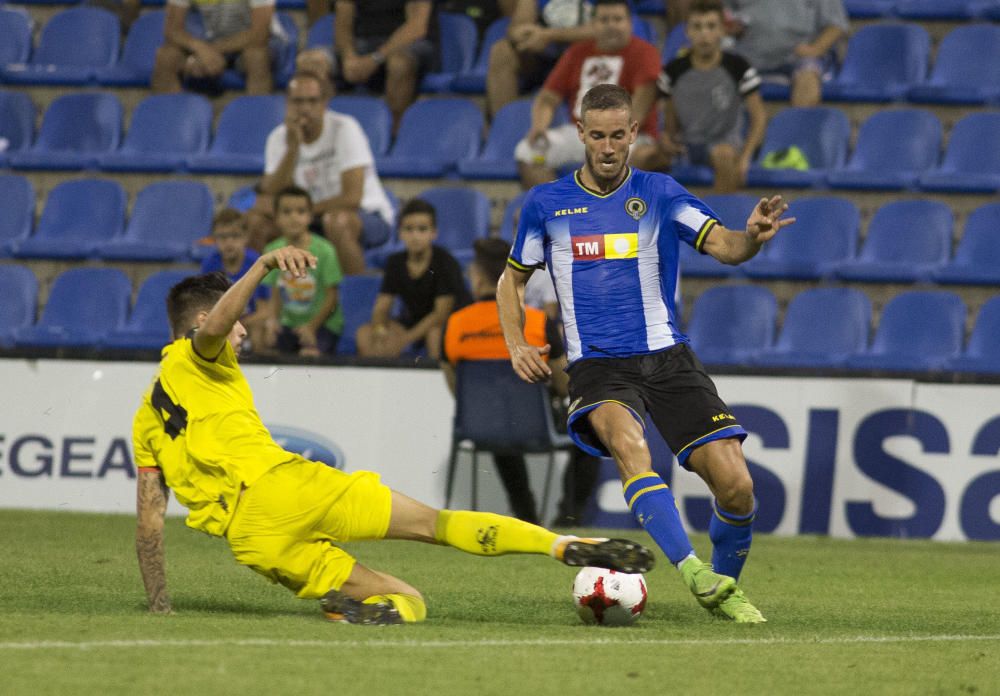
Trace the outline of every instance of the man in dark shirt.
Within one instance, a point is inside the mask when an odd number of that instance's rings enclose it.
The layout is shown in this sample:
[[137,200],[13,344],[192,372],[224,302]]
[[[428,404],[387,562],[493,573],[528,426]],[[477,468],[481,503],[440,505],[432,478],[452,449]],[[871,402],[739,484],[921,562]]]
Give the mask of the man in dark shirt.
[[438,21],[432,0],[366,0],[360,8],[355,0],[336,0],[334,42],[339,59],[339,76],[350,85],[374,84],[379,90],[384,82],[385,100],[393,116],[396,129],[403,113],[414,100],[422,76],[435,68],[438,62]]
[[[365,357],[398,357],[405,352],[417,352],[426,347],[428,356],[436,359],[440,357],[441,336],[446,320],[453,310],[467,303],[468,295],[459,263],[444,249],[433,244],[437,236],[436,212],[432,205],[420,199],[413,199],[400,211],[399,236],[406,249],[387,258],[382,285],[373,310],[371,322],[359,328],[356,337],[359,355]],[[397,297],[402,305],[402,315],[397,319],[391,318],[391,312]]]

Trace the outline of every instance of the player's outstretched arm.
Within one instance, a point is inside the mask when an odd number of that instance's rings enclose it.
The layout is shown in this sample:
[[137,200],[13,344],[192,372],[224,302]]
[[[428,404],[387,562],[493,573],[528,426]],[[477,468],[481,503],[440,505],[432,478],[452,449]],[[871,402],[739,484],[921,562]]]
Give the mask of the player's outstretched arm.
[[542,357],[550,351],[550,346],[546,345],[540,348],[529,344],[524,337],[525,316],[523,299],[525,286],[532,271],[522,271],[508,265],[499,281],[497,289],[497,298],[500,322],[515,373],[522,379],[532,383],[547,380],[551,375],[551,370]]
[[138,473],[137,506],[136,550],[141,573],[146,592],[149,611],[155,613],[171,613],[171,604],[166,584],[164,538],[164,518],[167,504],[168,490],[160,470],[141,469]]
[[194,336],[194,346],[200,356],[218,356],[233,327],[242,315],[250,299],[266,275],[271,271],[277,269],[291,273],[298,278],[305,277],[308,268],[316,268],[317,258],[309,252],[292,246],[286,246],[271,251],[261,256],[251,267],[223,296],[209,312],[205,320]]
[[724,263],[734,265],[742,263],[754,257],[762,247],[764,243],[772,238],[783,228],[794,223],[797,219],[781,217],[789,209],[782,196],[778,195],[771,198],[762,198],[755,207],[748,219],[745,232],[730,230],[718,225],[709,232],[703,247],[704,252]]

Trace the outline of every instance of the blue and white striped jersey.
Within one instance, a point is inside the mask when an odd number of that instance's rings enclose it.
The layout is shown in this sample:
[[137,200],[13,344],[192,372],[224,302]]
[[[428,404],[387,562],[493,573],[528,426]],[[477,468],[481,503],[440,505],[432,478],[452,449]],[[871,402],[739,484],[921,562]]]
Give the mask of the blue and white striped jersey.
[[556,181],[535,187],[526,195],[509,263],[520,270],[547,267],[553,279],[562,312],[569,359],[623,357],[657,352],[688,339],[679,329],[674,300],[678,271],[679,240],[700,251],[711,229],[719,223],[715,214],[668,175],[632,169],[624,182],[614,191],[602,196],[583,187],[576,172]]

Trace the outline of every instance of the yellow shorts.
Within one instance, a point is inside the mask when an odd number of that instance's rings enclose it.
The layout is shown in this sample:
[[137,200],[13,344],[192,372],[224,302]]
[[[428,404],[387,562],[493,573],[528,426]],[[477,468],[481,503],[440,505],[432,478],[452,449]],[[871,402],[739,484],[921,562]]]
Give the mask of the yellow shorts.
[[319,598],[332,589],[339,589],[350,575],[356,560],[332,542],[385,538],[391,515],[391,491],[375,472],[361,471],[347,474],[321,463],[298,458],[273,468],[243,492],[226,535],[236,560],[268,578],[287,587],[303,598]]

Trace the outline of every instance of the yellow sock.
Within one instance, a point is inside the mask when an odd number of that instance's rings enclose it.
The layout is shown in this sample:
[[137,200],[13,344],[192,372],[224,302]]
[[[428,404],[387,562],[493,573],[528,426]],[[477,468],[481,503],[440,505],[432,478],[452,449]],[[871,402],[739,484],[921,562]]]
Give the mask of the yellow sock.
[[426,606],[422,598],[411,595],[396,593],[391,594],[377,595],[366,598],[362,603],[372,604],[380,602],[390,602],[394,605],[405,622],[416,622],[423,621],[426,617]]
[[546,529],[511,517],[483,512],[441,510],[437,519],[435,537],[438,542],[476,555],[495,556],[510,553],[530,553],[550,555],[558,535]]

